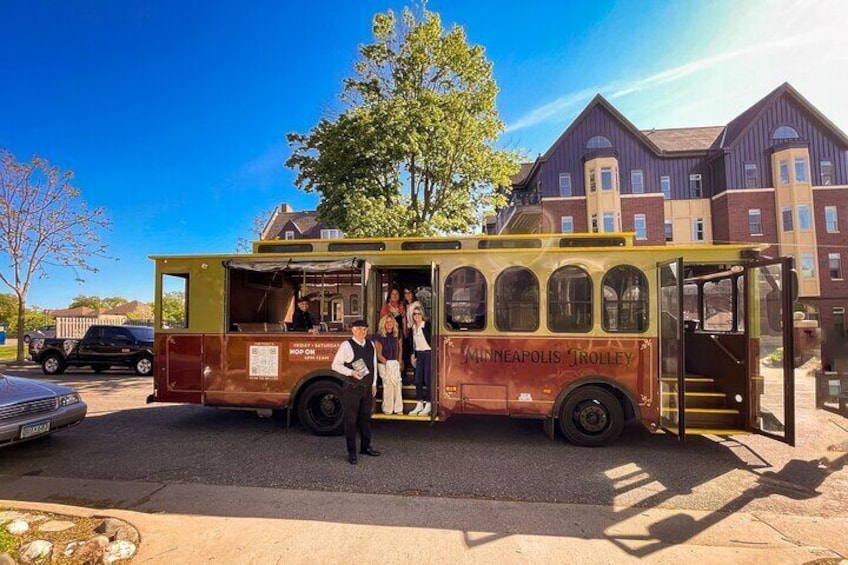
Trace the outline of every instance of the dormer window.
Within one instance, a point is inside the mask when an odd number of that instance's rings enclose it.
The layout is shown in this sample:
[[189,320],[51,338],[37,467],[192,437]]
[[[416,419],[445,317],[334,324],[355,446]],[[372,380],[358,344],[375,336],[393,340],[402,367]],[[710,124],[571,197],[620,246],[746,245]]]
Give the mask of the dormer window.
[[588,142],[586,148],[590,150],[595,150],[599,149],[612,148],[612,144],[606,137],[600,136],[593,136]]
[[780,140],[795,139],[799,139],[800,137],[797,131],[793,128],[789,126],[780,126],[775,130],[773,134],[772,139],[776,141]]

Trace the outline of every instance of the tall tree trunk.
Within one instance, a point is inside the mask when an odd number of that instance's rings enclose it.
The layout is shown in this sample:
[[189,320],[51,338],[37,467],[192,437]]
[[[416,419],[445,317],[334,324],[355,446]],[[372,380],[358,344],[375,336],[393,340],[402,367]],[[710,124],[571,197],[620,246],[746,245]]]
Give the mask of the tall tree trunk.
[[16,359],[19,363],[24,361],[24,340],[23,340],[25,324],[25,299],[23,295],[18,294],[18,307],[17,334],[17,354]]

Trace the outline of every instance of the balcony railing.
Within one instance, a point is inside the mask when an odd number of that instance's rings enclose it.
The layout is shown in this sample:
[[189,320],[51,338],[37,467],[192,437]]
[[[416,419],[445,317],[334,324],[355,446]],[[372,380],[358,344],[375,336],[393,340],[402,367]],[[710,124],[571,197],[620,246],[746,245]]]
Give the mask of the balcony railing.
[[536,206],[540,204],[542,197],[541,192],[537,191],[516,191],[511,194],[508,205],[497,212],[496,234],[502,233],[503,229],[507,226],[518,209],[525,206]]

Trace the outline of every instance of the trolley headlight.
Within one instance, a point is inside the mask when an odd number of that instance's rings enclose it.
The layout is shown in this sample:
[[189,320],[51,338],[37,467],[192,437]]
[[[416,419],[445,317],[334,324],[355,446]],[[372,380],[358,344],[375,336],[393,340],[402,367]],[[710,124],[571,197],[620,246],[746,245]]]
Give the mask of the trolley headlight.
[[75,404],[80,402],[80,397],[78,393],[74,392],[74,393],[67,394],[59,396],[59,406],[63,407]]

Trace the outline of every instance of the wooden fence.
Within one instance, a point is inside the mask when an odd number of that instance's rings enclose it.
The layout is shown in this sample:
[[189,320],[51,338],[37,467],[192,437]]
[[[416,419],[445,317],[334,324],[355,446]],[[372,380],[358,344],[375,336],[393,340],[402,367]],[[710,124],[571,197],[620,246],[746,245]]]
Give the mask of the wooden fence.
[[127,317],[122,315],[101,315],[97,317],[56,317],[56,337],[78,339],[83,337],[89,327],[93,325],[123,325],[127,323]]

